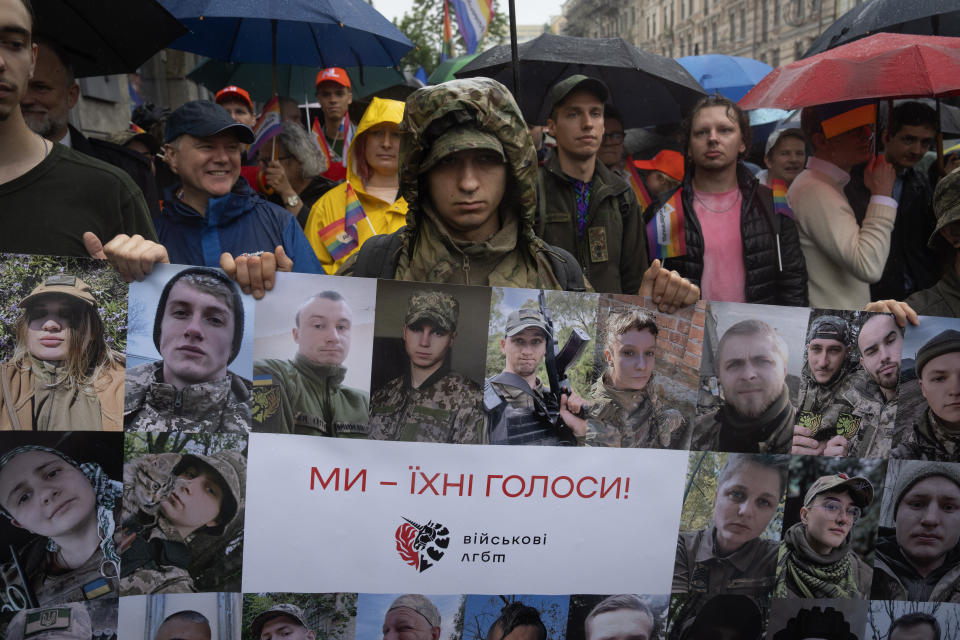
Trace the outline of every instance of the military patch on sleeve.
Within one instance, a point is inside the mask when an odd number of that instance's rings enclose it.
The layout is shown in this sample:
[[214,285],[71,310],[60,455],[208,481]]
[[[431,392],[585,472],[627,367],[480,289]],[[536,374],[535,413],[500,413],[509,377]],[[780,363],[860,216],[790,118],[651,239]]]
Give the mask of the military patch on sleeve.
[[262,424],[268,423],[273,416],[278,413],[281,403],[281,389],[277,386],[269,383],[263,384],[258,382],[254,383],[252,410],[252,417],[255,422]]
[[812,437],[814,435],[820,430],[822,419],[822,414],[814,413],[808,410],[805,410],[798,413],[797,425],[809,429]]
[[592,262],[605,262],[609,260],[606,233],[605,227],[590,227],[588,230],[588,236],[590,252],[590,257]]
[[24,628],[24,638],[30,638],[39,634],[57,630],[66,630],[70,629],[71,623],[71,608],[54,608],[28,613],[26,617]]
[[849,440],[859,431],[862,418],[853,415],[849,413],[840,413],[837,420],[836,427],[838,435],[842,435]]

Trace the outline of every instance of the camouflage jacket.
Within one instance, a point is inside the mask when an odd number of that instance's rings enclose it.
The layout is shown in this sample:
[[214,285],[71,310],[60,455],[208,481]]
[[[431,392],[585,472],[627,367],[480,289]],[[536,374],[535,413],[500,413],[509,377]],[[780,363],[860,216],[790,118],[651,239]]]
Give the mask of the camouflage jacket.
[[[366,438],[369,433],[369,396],[365,391],[342,386],[347,369],[338,365],[323,365],[314,363],[298,353],[293,361],[272,359],[255,362],[254,371],[257,376],[267,375],[272,378],[273,388],[272,393],[279,395],[279,418],[277,430],[284,433]],[[255,431],[260,429],[254,424]]]
[[931,315],[956,318],[960,316],[960,275],[952,266],[937,283],[928,289],[916,292],[907,298],[906,302],[920,315]]
[[51,561],[53,554],[46,549],[48,538],[37,536],[29,542],[19,554],[24,572],[28,577],[31,589],[39,607],[71,602],[85,602],[95,628],[116,628],[117,602],[119,583],[115,570],[104,564],[105,577],[101,572],[101,564],[104,558],[103,552],[98,548],[81,566],[65,572],[53,570]]
[[960,435],[947,432],[939,423],[931,410],[927,409],[914,423],[911,430],[904,434],[904,439],[890,453],[890,458],[952,462],[960,462]]
[[712,525],[705,530],[680,532],[678,537],[677,552],[671,593],[737,594],[752,596],[762,596],[770,593],[775,583],[775,576],[778,545],[775,541],[756,538],[747,542],[734,552],[721,556],[715,549],[715,529]]
[[[159,516],[154,525],[144,526],[138,531],[124,527],[118,527],[119,539],[118,550],[121,554],[121,568],[124,575],[120,580],[120,595],[124,596],[169,593],[190,593],[196,591],[194,581],[187,568],[189,553],[187,546],[190,536],[185,540],[163,516]],[[144,562],[142,558],[137,560],[138,567],[131,571],[123,564],[132,563],[136,547],[130,545],[134,533],[144,541],[154,553],[148,561]],[[162,553],[156,553],[156,548],[164,548]],[[175,555],[178,559],[172,560]]]
[[[557,289],[561,288],[547,253],[564,262],[568,259],[535,235],[533,224],[537,206],[537,156],[526,123],[511,93],[501,84],[488,78],[468,78],[424,88],[411,94],[406,103],[404,118],[401,124],[400,183],[401,194],[408,204],[406,226],[400,230],[401,248],[395,276],[398,280],[462,283],[479,285]],[[500,206],[501,231],[483,242],[460,242],[452,238],[430,205],[430,198],[421,193],[423,182],[420,167],[429,154],[434,140],[449,128],[472,126],[499,138],[507,160],[507,190]],[[355,261],[352,255],[338,272],[350,276]]]
[[593,385],[587,417],[587,432],[583,442],[588,446],[665,448],[688,449],[690,435],[687,421],[678,410],[662,407],[658,374],[654,373],[643,390],[624,390],[613,388],[607,371]]
[[461,374],[450,370],[448,365],[444,364],[417,388],[412,388],[408,373],[389,381],[386,385],[374,393],[371,400],[370,439],[479,444],[485,441],[485,416],[482,405],[482,391],[479,385]]
[[690,447],[692,450],[707,451],[725,451],[745,453],[789,453],[791,448],[796,411],[789,401],[789,393],[785,385],[782,394],[763,415],[755,419],[745,419],[735,414],[731,407],[724,404],[719,408],[698,418],[695,425]]
[[[554,396],[546,391],[538,378],[532,390],[527,385],[526,389],[497,381],[497,375],[485,381],[484,396],[484,406],[487,413],[487,430],[490,443],[495,444],[561,445],[574,443],[573,438],[561,437],[552,420],[558,409],[555,405]],[[498,401],[501,406],[494,408]]]
[[805,360],[801,373],[801,382],[797,399],[797,425],[810,429],[814,438],[820,433],[820,439],[830,439],[823,437],[827,434],[834,435],[841,414],[849,414],[852,408],[842,393],[847,379],[852,373],[845,361],[843,371],[838,373],[832,380],[824,384],[817,382],[811,373],[807,362]]
[[129,371],[126,377],[124,422],[125,428],[130,431],[177,431],[223,433],[245,433],[250,431],[250,404],[252,389],[251,382],[229,371],[226,377],[215,381],[190,385],[179,390],[172,385],[160,381],[162,374],[162,361],[140,365]]
[[849,425],[858,427],[852,436],[848,435],[849,429],[844,430],[839,422],[837,430],[849,439],[850,443],[846,456],[850,457],[865,458],[888,458],[895,429],[898,405],[897,396],[888,401],[877,383],[862,368],[858,368],[848,378],[841,393],[851,406]]

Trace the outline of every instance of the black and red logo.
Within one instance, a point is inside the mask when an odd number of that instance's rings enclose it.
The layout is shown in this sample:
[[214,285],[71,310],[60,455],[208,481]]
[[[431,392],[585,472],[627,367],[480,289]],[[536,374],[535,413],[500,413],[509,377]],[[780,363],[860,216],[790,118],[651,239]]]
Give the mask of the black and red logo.
[[404,517],[404,523],[397,528],[395,535],[396,550],[404,562],[422,572],[434,565],[442,558],[450,542],[450,530],[445,526],[432,520],[423,525],[418,524]]

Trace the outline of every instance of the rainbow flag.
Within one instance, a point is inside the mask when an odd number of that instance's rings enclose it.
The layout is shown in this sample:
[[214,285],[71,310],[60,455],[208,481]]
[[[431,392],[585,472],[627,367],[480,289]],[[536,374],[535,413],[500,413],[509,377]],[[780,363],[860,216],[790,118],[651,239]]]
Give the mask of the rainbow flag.
[[483,38],[493,16],[493,0],[452,0],[457,22],[467,50],[467,55],[475,52],[479,43]]
[[282,124],[278,97],[274,96],[265,106],[263,111],[257,120],[254,129],[254,139],[247,151],[248,156],[252,156],[264,143],[276,137],[282,131]]
[[311,129],[314,135],[316,143],[327,160],[327,167],[332,167],[335,163],[339,163],[345,168],[347,164],[347,160],[349,147],[352,142],[354,131],[350,124],[349,114],[345,114],[339,125],[337,137],[340,138],[342,136],[344,140],[342,157],[337,155],[334,150],[330,147],[318,118],[314,119]]
[[775,178],[770,181],[770,186],[773,192],[774,211],[791,219],[795,220],[794,214],[787,201],[786,195],[787,191],[787,185],[784,180]]
[[647,224],[647,234],[649,254],[650,259],[658,258],[662,260],[666,258],[681,256],[686,254],[683,205],[681,197],[681,189],[677,189],[667,202],[658,210]]
[[352,186],[347,182],[346,187],[346,204],[344,218],[335,221],[318,231],[318,235],[321,241],[335,261],[344,258],[359,246],[357,224],[367,218],[364,210]]
[[645,211],[649,206],[653,200],[646,188],[642,178],[636,168],[633,164],[632,157],[628,157],[625,165],[628,170],[629,183],[640,205],[641,211]]
[[444,31],[441,55],[441,62],[449,58],[453,57],[453,43],[452,32],[449,13],[449,0],[444,0],[444,4],[443,23]]

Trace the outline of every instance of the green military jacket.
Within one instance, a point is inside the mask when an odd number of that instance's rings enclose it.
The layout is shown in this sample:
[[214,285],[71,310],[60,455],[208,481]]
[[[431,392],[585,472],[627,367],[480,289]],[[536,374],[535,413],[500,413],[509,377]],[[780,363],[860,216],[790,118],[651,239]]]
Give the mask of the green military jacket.
[[776,542],[757,538],[749,541],[732,553],[721,556],[715,548],[715,529],[713,525],[704,530],[679,532],[677,553],[671,593],[700,594],[735,594],[760,597],[770,593],[774,585],[778,546]]
[[594,289],[599,292],[637,294],[648,262],[645,228],[640,207],[629,186],[597,160],[589,200],[587,226],[582,235],[578,232],[576,190],[562,170],[557,155],[553,154],[540,170],[542,189],[539,216],[536,227],[537,235],[548,243],[566,250],[575,256]]
[[590,405],[587,411],[587,432],[582,443],[588,446],[664,448],[688,449],[690,435],[687,421],[677,409],[663,408],[660,398],[658,373],[654,373],[643,390],[625,390],[615,388],[610,381],[608,370],[593,385],[590,398]]
[[[120,594],[124,596],[169,593],[190,593],[196,591],[193,578],[185,567],[165,562],[160,558],[149,564],[139,567],[120,579]],[[142,536],[150,543],[166,542],[187,545],[195,533],[184,540],[170,522],[160,515],[154,525],[147,527],[136,535]],[[121,546],[121,567],[125,559]],[[122,536],[127,530],[120,530]]]
[[126,378],[124,405],[124,428],[130,431],[177,431],[227,433],[245,433],[250,431],[251,399],[252,387],[251,382],[229,371],[226,377],[219,380],[191,385],[179,390],[172,385],[161,381],[162,361],[138,366],[128,372]]
[[482,391],[479,385],[460,373],[454,372],[445,364],[422,383],[419,388],[412,388],[408,372],[394,379],[375,392],[371,400],[370,425],[370,439],[479,444],[485,441],[485,415],[482,405]]
[[[255,362],[254,375],[272,377],[272,385],[268,397],[269,407],[277,417],[276,421],[263,420],[260,425],[254,422],[254,431],[265,430],[299,434],[365,438],[369,435],[369,396],[366,392],[341,385],[347,372],[343,366],[317,364],[298,353],[293,361],[271,359]],[[255,416],[266,412],[262,407],[254,406]],[[265,423],[273,426],[264,428]]]
[[955,267],[951,267],[938,282],[928,289],[919,291],[908,297],[906,301],[918,314],[957,318],[960,317],[960,278]]
[[952,434],[944,428],[928,408],[915,422],[910,430],[903,434],[903,438],[890,454],[890,458],[951,462],[960,462],[960,434]]

